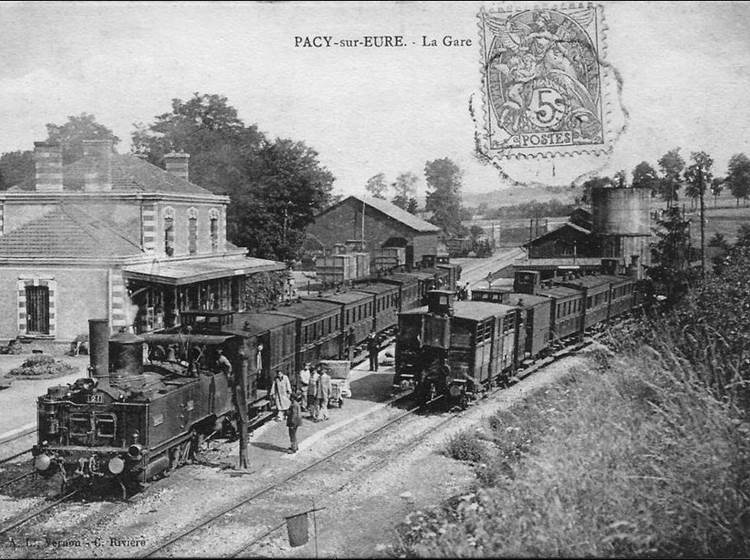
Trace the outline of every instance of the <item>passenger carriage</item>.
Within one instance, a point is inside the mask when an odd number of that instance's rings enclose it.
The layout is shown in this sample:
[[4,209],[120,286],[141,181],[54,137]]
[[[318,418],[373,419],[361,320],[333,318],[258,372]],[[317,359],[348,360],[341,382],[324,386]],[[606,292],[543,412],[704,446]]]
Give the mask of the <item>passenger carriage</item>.
[[400,307],[400,290],[399,285],[391,283],[381,282],[371,282],[369,283],[356,285],[357,291],[371,294],[372,298],[373,314],[373,321],[371,327],[375,331],[380,333],[397,325],[397,318]]
[[349,290],[331,293],[321,293],[318,297],[308,296],[302,300],[329,302],[340,306],[340,318],[339,323],[342,328],[342,335],[340,339],[339,358],[343,359],[347,357],[349,330],[353,330],[355,346],[361,344],[372,330],[373,320],[373,294],[355,290]]

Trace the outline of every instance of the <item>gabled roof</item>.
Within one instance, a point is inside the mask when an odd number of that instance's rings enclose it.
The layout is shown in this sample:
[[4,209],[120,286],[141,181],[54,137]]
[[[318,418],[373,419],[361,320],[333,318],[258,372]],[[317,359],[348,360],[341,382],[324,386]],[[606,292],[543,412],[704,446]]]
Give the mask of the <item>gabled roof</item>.
[[333,209],[352,201],[360,206],[364,203],[368,207],[392,219],[417,232],[436,232],[441,231],[439,227],[429,223],[414,215],[385,200],[368,197],[362,197],[354,195],[350,196],[325,210],[316,217],[322,217]]
[[[163,193],[209,195],[214,194],[208,190],[174,175],[134,155],[112,153],[111,160],[112,192],[141,193]],[[75,192],[84,190],[84,175],[93,171],[104,171],[105,161],[93,156],[87,156],[63,167],[63,191],[70,191]],[[19,186],[22,191],[31,191],[35,189],[33,180]]]
[[531,241],[524,244],[523,246],[527,247],[531,244],[535,244],[540,241],[550,237],[558,236],[565,228],[570,229],[576,232],[587,236],[591,234],[591,231],[587,229],[570,222],[566,222],[559,227],[553,230],[547,232],[535,238]]
[[140,255],[142,251],[138,242],[129,238],[118,231],[117,225],[104,219],[93,217],[76,205],[61,205],[50,212],[21,226],[0,238],[0,258],[29,257],[41,258],[48,257],[118,257]]

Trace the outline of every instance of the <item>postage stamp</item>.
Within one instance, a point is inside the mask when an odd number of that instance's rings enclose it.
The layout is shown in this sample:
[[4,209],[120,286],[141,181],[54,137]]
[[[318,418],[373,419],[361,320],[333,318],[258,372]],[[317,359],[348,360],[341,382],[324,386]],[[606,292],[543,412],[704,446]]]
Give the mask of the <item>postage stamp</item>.
[[483,148],[487,156],[500,158],[529,157],[604,153],[610,148],[611,136],[607,128],[606,111],[608,87],[608,72],[603,62],[604,34],[602,7],[597,5],[576,5],[576,6],[483,10],[479,12],[480,43],[482,51],[482,87],[484,126]]

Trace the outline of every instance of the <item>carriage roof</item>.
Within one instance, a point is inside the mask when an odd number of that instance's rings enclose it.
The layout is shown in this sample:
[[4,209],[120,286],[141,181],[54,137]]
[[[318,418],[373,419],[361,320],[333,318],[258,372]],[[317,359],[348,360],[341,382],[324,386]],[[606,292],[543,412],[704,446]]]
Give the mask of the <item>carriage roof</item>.
[[241,312],[235,314],[232,329],[238,333],[245,336],[261,334],[268,331],[294,322],[294,318],[282,315],[277,315],[269,313],[261,313]]
[[279,306],[278,308],[269,313],[295,317],[299,319],[308,319],[339,312],[340,309],[339,304],[323,301],[315,300],[304,300],[300,301],[296,301],[288,305]]
[[349,304],[357,302],[370,300],[373,296],[371,294],[357,290],[349,290],[351,291],[339,292],[334,292],[324,293],[320,296],[315,296],[311,295],[303,297],[303,301],[317,301],[330,302],[340,304]]

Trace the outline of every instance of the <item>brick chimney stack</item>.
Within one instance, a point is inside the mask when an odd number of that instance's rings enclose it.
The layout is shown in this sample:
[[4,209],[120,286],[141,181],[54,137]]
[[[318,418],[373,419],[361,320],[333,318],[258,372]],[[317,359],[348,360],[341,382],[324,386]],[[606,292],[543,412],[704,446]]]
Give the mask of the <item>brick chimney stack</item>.
[[62,150],[59,143],[35,142],[33,158],[35,165],[35,190],[42,192],[63,192],[63,169]]
[[100,192],[112,190],[112,173],[111,166],[113,141],[110,139],[102,140],[83,140],[83,154],[86,165],[86,169],[84,173],[84,190],[88,192]]
[[189,180],[189,161],[190,155],[182,152],[171,152],[164,156],[166,171],[187,181]]

